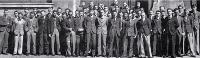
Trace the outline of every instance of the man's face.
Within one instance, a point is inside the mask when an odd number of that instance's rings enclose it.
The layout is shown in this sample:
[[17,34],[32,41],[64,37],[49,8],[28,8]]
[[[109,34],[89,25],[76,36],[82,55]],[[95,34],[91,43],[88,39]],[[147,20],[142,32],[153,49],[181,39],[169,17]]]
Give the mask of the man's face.
[[160,12],[156,12],[156,17],[160,17],[161,13],[160,15]]
[[138,2],[137,3],[137,7],[140,7],[140,4],[142,3]]
[[116,10],[119,11],[120,10],[119,6],[116,6]]
[[60,13],[62,12],[62,9],[60,9],[56,10]]
[[117,12],[113,12],[114,16],[116,17],[117,16]]
[[43,11],[41,13],[41,15],[45,16],[43,15],[47,14]]
[[129,19],[132,19],[132,14],[129,14]]
[[108,7],[105,7],[105,11],[109,11]]
[[4,11],[4,14],[7,15],[8,15],[8,11]]
[[149,11],[149,15],[153,15],[153,11]]
[[197,7],[193,7],[192,10],[195,11],[196,11]]
[[92,11],[91,9],[90,14],[93,15],[94,13],[93,9]]
[[50,13],[54,10],[51,8],[49,8],[48,11]]
[[18,12],[14,12],[14,15],[17,16],[18,16]]
[[141,19],[142,17],[144,20],[145,16],[145,13],[142,13],[141,15]]
[[127,17],[128,17],[128,13],[124,13],[124,16]]
[[75,14],[78,15],[79,15],[79,11],[76,11]]
[[172,13],[172,10],[168,10],[168,15],[172,15],[173,11]]
[[94,3],[92,2],[90,2],[90,6],[94,6]]
[[19,14],[19,17],[22,18],[24,16],[21,14]]
[[118,4],[118,1],[113,2],[116,4]]
[[98,6],[95,6],[96,11],[98,8]]
[[65,10],[66,13],[70,13],[69,12],[68,8],[67,10]]
[[85,2],[82,2],[82,5],[85,5]]
[[33,17],[35,16],[34,13],[31,13],[30,16]]
[[166,9],[162,6],[161,5],[160,10],[164,11]]
[[80,16],[83,16],[84,14],[84,12],[80,12]]

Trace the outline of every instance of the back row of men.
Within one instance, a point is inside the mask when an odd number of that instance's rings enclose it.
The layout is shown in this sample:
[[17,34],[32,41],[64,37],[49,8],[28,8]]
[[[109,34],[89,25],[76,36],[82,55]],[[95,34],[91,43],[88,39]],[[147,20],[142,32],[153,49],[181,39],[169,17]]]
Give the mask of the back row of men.
[[[166,12],[165,6],[161,6],[160,9],[154,12],[150,9],[148,15],[145,15],[144,8],[140,7],[140,2],[137,2],[136,7],[132,8],[125,3],[121,8],[118,5],[116,0],[110,7],[106,6],[103,4],[95,5],[91,1],[89,7],[84,6],[84,4],[80,5],[81,10],[75,11],[75,16],[71,15],[74,13],[69,9],[65,9],[63,13],[61,8],[57,8],[57,10],[53,10],[53,8],[49,8],[48,11],[34,9],[31,11],[25,8],[24,13],[17,11],[14,12],[14,17],[10,17],[8,14],[9,11],[6,8],[4,11],[4,15],[0,17],[0,51],[4,54],[8,54],[7,50],[8,48],[8,42],[9,44],[8,38],[14,37],[14,48],[13,54],[22,54],[23,48],[23,44],[27,45],[26,46],[26,53],[27,55],[31,54],[35,55],[37,54],[42,55],[44,54],[49,55],[49,54],[53,55],[57,54],[58,55],[64,54],[67,56],[105,56],[114,57],[112,56],[119,57],[121,56],[126,57],[149,57],[158,56],[169,57],[167,56],[173,57],[187,55],[192,56],[199,55],[199,25],[200,13],[196,11],[196,5],[192,5],[192,10],[190,11],[182,6],[177,7],[179,8],[172,9],[168,8]],[[23,39],[27,39],[26,43],[24,43]],[[32,47],[32,49],[29,48]]]

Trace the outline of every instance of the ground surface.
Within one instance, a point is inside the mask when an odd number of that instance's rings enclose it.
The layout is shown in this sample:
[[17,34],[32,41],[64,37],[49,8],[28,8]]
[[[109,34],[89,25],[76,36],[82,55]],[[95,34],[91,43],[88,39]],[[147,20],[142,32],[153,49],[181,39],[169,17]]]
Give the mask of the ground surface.
[[[108,58],[106,57],[89,57],[91,56],[85,57],[72,57],[58,56],[59,55],[54,56],[48,55],[50,56],[44,55],[37,56],[31,55],[28,56],[24,55],[0,55],[0,58]],[[179,58],[200,58],[200,56],[193,57],[185,56],[183,57],[176,57]],[[161,57],[152,57],[155,58],[163,58]],[[114,57],[109,57],[112,58],[116,58]],[[121,57],[124,58],[128,58],[126,57]],[[136,58],[138,57],[134,57],[132,58]]]

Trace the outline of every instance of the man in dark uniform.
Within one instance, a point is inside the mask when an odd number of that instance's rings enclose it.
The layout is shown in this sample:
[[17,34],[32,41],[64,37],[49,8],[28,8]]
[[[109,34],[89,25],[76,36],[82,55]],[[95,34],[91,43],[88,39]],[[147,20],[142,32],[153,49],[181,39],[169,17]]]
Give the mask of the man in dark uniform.
[[62,54],[60,52],[60,43],[59,32],[61,28],[60,25],[60,21],[58,17],[60,16],[57,15],[57,11],[55,9],[53,12],[52,18],[51,18],[49,23],[50,27],[49,29],[50,29],[49,35],[51,38],[51,49],[52,55],[55,55],[54,46],[56,40],[56,48],[57,50],[56,51],[58,55]]
[[[128,34],[129,37],[128,38],[130,39],[129,50],[129,56],[132,57],[136,55],[136,50],[137,52],[136,48],[135,44],[136,46],[135,42],[137,41],[135,41],[138,33],[136,24],[138,20],[136,17],[136,13],[134,11],[133,14],[129,14],[129,21]],[[132,16],[133,16],[133,17],[132,18]]]
[[[153,50],[152,50],[152,53],[153,55],[159,55],[159,51],[161,51],[161,49],[159,49],[159,48],[161,48],[160,46],[161,46],[162,43],[162,41],[161,41],[161,34],[162,34],[162,30],[161,30],[161,19],[160,19],[161,17],[160,17],[160,12],[159,11],[156,11],[156,15],[155,15],[155,18],[152,21],[151,23],[152,23],[152,32],[153,32],[152,34],[153,34]],[[158,45],[157,43],[159,43]],[[159,48],[158,47],[159,47]],[[157,49],[158,48],[158,49]],[[158,52],[158,53],[157,53]]]
[[111,44],[110,42],[109,55],[109,56],[113,56],[113,50],[116,49],[116,55],[118,58],[119,54],[119,41],[120,37],[121,25],[121,21],[119,17],[118,19],[118,15],[116,11],[113,11],[113,15],[111,20],[110,18],[108,25],[111,25],[109,32],[109,36]]
[[[81,11],[80,13],[77,9],[75,12],[76,13],[74,18],[75,22],[74,24],[75,24],[76,40],[77,38],[76,43],[76,48],[77,46],[76,51],[76,55],[78,55],[82,54],[81,48],[83,48],[81,45],[82,43],[82,41],[84,38],[83,34],[84,36],[84,32],[83,23],[84,23],[83,12]],[[80,44],[80,43],[81,43],[81,44]]]
[[[152,57],[151,51],[150,40],[150,36],[151,24],[150,20],[146,18],[146,16],[144,12],[142,12],[141,15],[141,19],[138,21],[137,26],[139,34],[140,38],[139,36],[138,42],[140,42],[140,47],[139,45],[140,49],[140,53],[141,52],[139,56],[142,57],[146,56],[144,55],[146,54],[149,56],[147,57]],[[147,50],[147,54],[146,52],[145,54],[145,50]],[[145,43],[145,47],[143,44]],[[145,42],[142,41],[144,40]]]
[[[186,39],[187,38],[189,42],[189,46],[186,47],[190,47],[189,48],[190,53],[189,51],[190,55],[191,56],[195,56],[196,52],[195,54],[194,45],[194,38],[193,31],[194,33],[193,28],[194,25],[193,18],[191,15],[187,15],[189,14],[189,10],[187,9],[184,10],[184,16],[183,14],[184,20],[183,18],[185,31],[186,35]],[[184,39],[183,41],[185,41]],[[183,43],[183,45],[184,45],[184,44]]]
[[45,11],[41,11],[41,12],[38,11],[37,13],[42,15],[40,16],[38,16],[37,20],[38,18],[38,28],[39,42],[39,53],[41,56],[44,52],[44,43],[47,43],[43,41],[46,40],[47,40],[48,35],[46,34],[48,33],[47,30],[47,25],[48,27],[47,20],[45,15]]
[[[169,16],[165,19],[170,21],[167,22],[166,30],[167,34],[167,49],[168,55],[169,53],[171,57],[176,57],[175,51],[176,37],[177,28],[179,27],[178,21],[176,17],[171,14],[173,13],[172,9],[168,9],[167,12],[168,10],[168,14]],[[168,52],[171,51],[171,53]],[[171,44],[170,43],[171,41]],[[171,46],[171,49],[170,47]]]
[[200,50],[199,46],[200,48],[199,43],[199,32],[200,26],[199,28],[200,20],[200,12],[197,11],[197,8],[195,3],[193,6],[192,4],[192,8],[191,15],[193,18],[194,26],[193,30],[194,28],[194,33],[195,43],[195,47],[194,45],[195,49],[195,51],[198,55],[200,51],[199,48]]
[[[9,15],[8,17],[8,10],[6,9],[4,10],[4,14],[1,18],[0,16],[0,55],[1,53],[2,52],[4,53],[2,54],[7,54],[8,44],[9,33],[11,30],[12,25],[12,21],[13,21]],[[3,50],[4,51],[2,51],[2,50]]]
[[129,23],[128,25],[129,19],[129,17],[128,12],[124,12],[124,17],[122,23],[122,28],[121,32],[123,43],[123,56],[126,57],[127,57],[128,43],[128,29]]
[[34,13],[32,11],[30,14],[30,18],[31,19],[27,20],[26,29],[25,29],[27,32],[27,53],[25,54],[29,55],[30,53],[31,40],[33,43],[33,53],[35,56],[36,52],[36,34],[38,30],[38,21],[35,17]]
[[98,17],[94,16],[94,10],[90,10],[90,15],[84,19],[85,21],[84,25],[86,30],[87,42],[87,46],[86,55],[88,55],[88,52],[91,50],[93,56],[95,56],[96,50],[96,27],[97,23],[96,25],[97,20],[96,22],[97,18]]

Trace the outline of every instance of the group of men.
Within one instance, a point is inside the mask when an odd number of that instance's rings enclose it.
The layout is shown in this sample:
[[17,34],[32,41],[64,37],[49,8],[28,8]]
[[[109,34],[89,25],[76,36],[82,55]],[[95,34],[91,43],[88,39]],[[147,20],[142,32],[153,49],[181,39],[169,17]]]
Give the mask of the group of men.
[[[157,56],[168,57],[168,56],[172,57],[188,55],[194,57],[195,55],[199,55],[199,25],[200,13],[196,9],[196,5],[192,5],[191,11],[187,8],[180,6],[174,9],[168,8],[166,10],[164,6],[160,6],[160,9],[155,12],[150,9],[148,14],[145,13],[144,8],[140,7],[140,2],[136,2],[136,7],[131,7],[125,3],[120,7],[116,1],[109,6],[106,6],[103,4],[96,5],[92,2],[89,3],[89,6],[86,6],[84,1],[80,6],[80,10],[76,10],[73,17],[73,12],[68,8],[63,11],[61,8],[54,9],[50,7],[47,12],[43,10],[39,10],[35,8],[31,11],[30,9],[25,9],[23,13],[15,10],[13,18],[7,14],[9,12],[6,8],[4,11],[4,15],[0,17],[0,52],[4,54],[8,54],[7,49],[8,51],[8,45],[9,41],[8,38],[12,38],[14,41],[14,48],[13,54],[24,54],[21,52],[24,51],[28,55],[32,54],[35,55],[39,54],[40,55],[55,55],[78,56],[89,56],[120,57],[150,57]],[[23,47],[24,43],[27,49],[23,50]],[[26,39],[25,44],[23,39]]]

